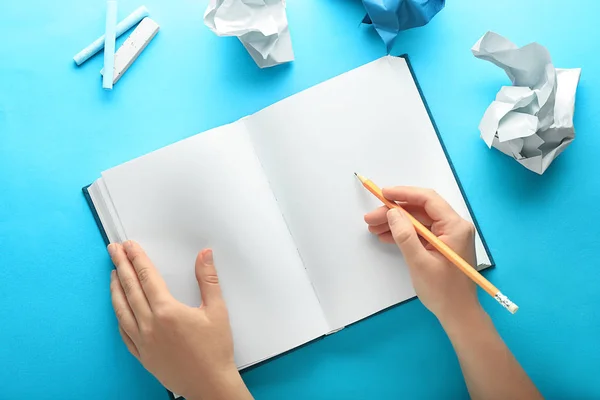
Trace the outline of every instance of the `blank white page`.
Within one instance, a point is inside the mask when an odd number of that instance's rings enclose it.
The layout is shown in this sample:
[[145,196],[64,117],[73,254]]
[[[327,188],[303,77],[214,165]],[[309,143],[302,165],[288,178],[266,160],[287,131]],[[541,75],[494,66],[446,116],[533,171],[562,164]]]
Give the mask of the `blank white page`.
[[242,367],[273,356],[309,341],[328,332],[329,328],[297,251],[242,122],[237,122],[192,137],[109,170],[102,174],[127,238],[136,240],[143,246],[160,271],[173,295],[179,300],[191,306],[200,305],[200,294],[194,272],[194,263],[198,251],[207,247],[213,248],[216,266],[228,308],[234,336],[236,364]]
[[[382,204],[364,189],[352,173],[358,172],[382,186],[409,185],[435,188],[465,219],[471,219],[466,205],[406,63],[403,58],[385,57],[283,100],[253,115],[245,120],[255,148],[312,280],[329,323],[335,330],[415,295],[404,260],[395,246],[383,244],[368,232],[363,217],[365,213]],[[481,263],[490,263],[487,255],[481,252],[477,257]]]

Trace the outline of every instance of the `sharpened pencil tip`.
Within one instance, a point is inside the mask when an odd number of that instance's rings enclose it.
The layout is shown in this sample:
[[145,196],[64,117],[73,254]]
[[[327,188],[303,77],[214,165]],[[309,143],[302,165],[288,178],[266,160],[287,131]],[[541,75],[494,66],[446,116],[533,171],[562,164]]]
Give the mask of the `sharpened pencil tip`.
[[360,175],[355,172],[354,171],[354,175],[358,178],[360,182],[364,184],[364,182],[367,180],[362,176]]

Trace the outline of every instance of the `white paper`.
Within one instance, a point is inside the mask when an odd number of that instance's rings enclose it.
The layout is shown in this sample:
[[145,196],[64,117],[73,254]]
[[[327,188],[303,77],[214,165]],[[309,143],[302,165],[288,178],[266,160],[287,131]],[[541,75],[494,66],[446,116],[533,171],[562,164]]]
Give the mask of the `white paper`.
[[505,38],[493,32],[487,32],[471,49],[476,57],[489,61],[502,68],[510,78],[514,86],[504,86],[498,93],[495,100],[486,110],[479,127],[482,138],[489,147],[494,147],[513,158],[527,168],[539,174],[543,173],[552,162],[574,138],[573,117],[576,91],[581,69],[554,69],[550,55],[544,47],[536,43],[532,43],[520,48]]
[[283,63],[293,61],[294,57],[285,8],[285,0],[210,0],[204,15],[204,22],[211,30],[219,36],[235,36],[240,40],[260,68],[269,67]]
[[242,367],[278,354],[325,334],[329,328],[289,232],[241,121],[200,134],[107,171],[102,174],[127,238],[136,240],[143,246],[160,271],[173,295],[179,300],[191,306],[200,305],[200,294],[194,272],[194,262],[198,251],[206,247],[213,247],[216,266],[228,307],[234,338],[236,364]]
[[[396,246],[381,243],[369,233],[362,215],[382,204],[364,189],[353,173],[357,172],[372,179],[381,186],[409,185],[435,188],[466,219],[471,220],[468,210],[404,58],[384,57],[277,103],[249,117],[245,121],[258,154],[318,295],[330,325],[335,330],[415,295],[406,264]],[[478,237],[478,263],[491,264]]]

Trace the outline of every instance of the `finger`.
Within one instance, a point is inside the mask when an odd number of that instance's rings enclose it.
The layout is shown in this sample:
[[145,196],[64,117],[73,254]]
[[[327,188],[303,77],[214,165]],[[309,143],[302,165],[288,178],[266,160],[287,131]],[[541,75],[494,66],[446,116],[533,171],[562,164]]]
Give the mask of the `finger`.
[[119,324],[130,337],[137,337],[138,331],[138,327],[137,322],[128,302],[115,270],[112,270],[110,288],[112,305]]
[[378,235],[378,238],[381,242],[391,244],[395,244],[395,242],[392,234],[389,230],[388,232]]
[[405,203],[399,203],[405,211],[412,215],[416,219],[420,222],[427,227],[430,227],[434,222],[432,218],[426,212],[423,207]]
[[385,206],[381,206],[366,214],[364,217],[365,222],[370,225],[380,225],[384,223],[387,223],[387,219],[386,215],[388,208]]
[[369,225],[368,228],[369,232],[373,233],[374,234],[379,235],[390,231],[390,228],[388,223],[386,221],[386,223],[379,225],[373,226],[375,225]]
[[387,214],[392,235],[396,244],[397,244],[409,265],[416,263],[421,258],[427,254],[417,235],[417,234],[413,225],[404,212],[398,209],[390,209]]
[[[421,206],[416,206],[408,204],[401,204],[402,208],[409,213],[418,220],[425,226],[431,226],[433,222],[432,218],[429,216]],[[364,219],[367,224],[372,225],[376,225],[387,224],[387,211],[389,210],[385,205],[376,209],[365,215]]]
[[213,303],[222,301],[222,295],[220,286],[215,266],[214,264],[213,253],[211,249],[205,249],[198,254],[195,267],[196,276],[201,294],[202,302],[203,305],[208,307]]
[[413,187],[398,186],[383,189],[383,195],[390,200],[405,202],[411,205],[422,207],[428,216],[435,221],[442,221],[456,218],[460,218],[458,215],[446,201],[433,190]]
[[139,352],[133,341],[120,325],[119,326],[119,331],[123,340],[131,354],[135,356],[135,357],[139,359]]
[[[385,243],[395,243],[393,236],[390,230],[389,224],[386,223],[382,225],[376,226],[369,226],[369,231],[374,234],[378,235],[380,240]],[[428,243],[425,239],[418,235],[418,239],[426,250],[430,250],[434,249],[432,245]]]
[[135,270],[139,282],[151,308],[170,298],[170,293],[164,280],[147,255],[140,245],[134,241],[130,240],[123,243],[123,247],[128,258]]
[[139,326],[143,321],[147,321],[151,314],[151,310],[136,273],[133,266],[129,260],[121,244],[109,244],[108,249],[112,260],[116,268],[119,280],[124,293]]

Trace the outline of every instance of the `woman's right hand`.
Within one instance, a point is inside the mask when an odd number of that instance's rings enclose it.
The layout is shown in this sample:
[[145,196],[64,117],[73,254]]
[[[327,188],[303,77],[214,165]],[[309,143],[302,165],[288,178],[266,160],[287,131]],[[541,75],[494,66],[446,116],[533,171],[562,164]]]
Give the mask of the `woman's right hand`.
[[[418,236],[413,225],[400,209],[392,209],[382,206],[365,215],[365,220],[371,233],[378,235],[382,242],[395,243],[402,252],[409,267],[412,282],[418,297],[427,308],[434,313],[441,322],[457,320],[467,311],[480,309],[475,285],[471,280],[428,243]],[[461,218],[442,197],[433,190],[413,187],[397,186],[383,189],[383,195],[390,200],[398,202],[403,208],[417,219],[474,267],[476,261],[474,244],[475,230],[473,224]]]

